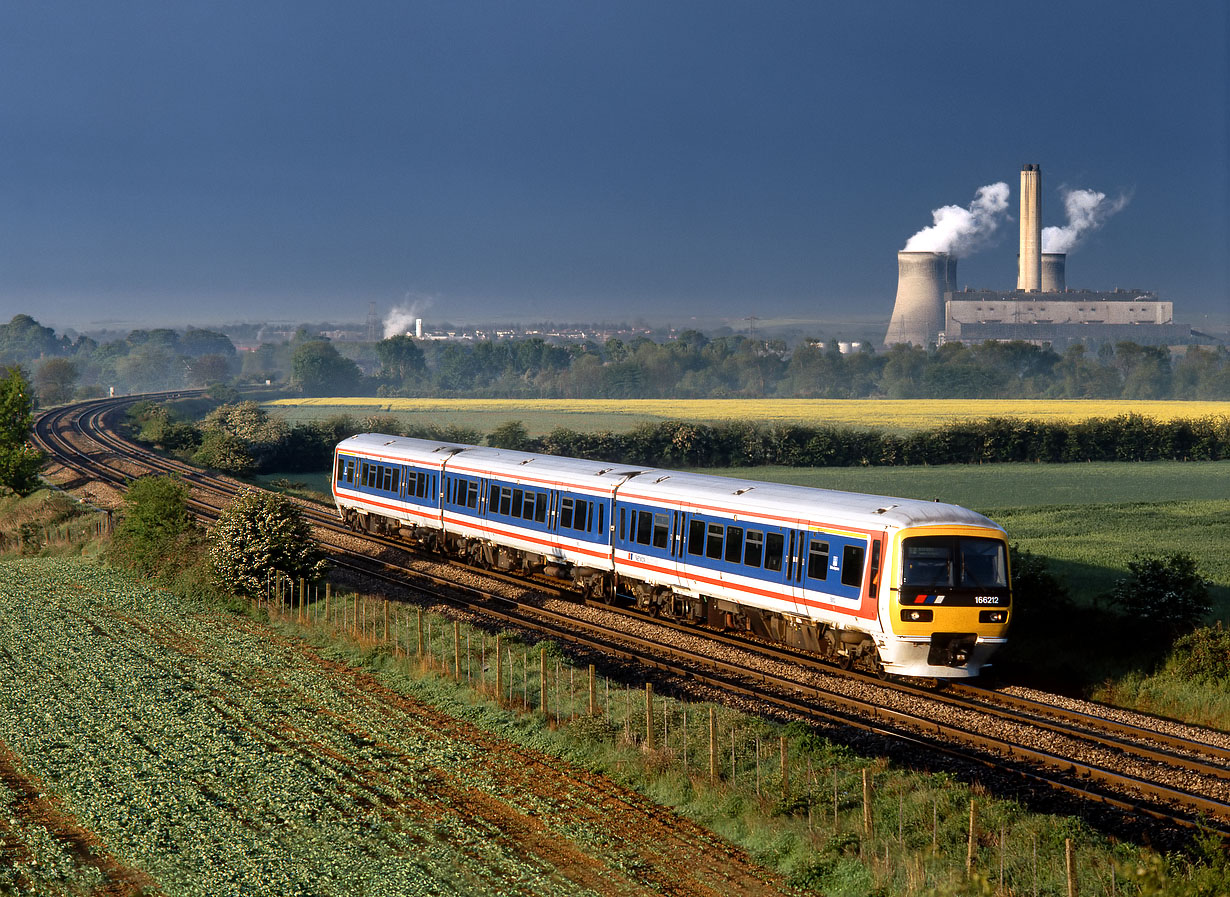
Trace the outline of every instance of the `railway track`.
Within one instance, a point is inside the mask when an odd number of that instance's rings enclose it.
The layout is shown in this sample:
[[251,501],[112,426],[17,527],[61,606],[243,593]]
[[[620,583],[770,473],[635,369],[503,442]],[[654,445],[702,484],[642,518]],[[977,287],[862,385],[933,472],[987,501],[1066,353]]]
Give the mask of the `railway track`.
[[[586,608],[556,583],[518,579],[413,555],[395,540],[355,534],[341,526],[333,511],[302,501],[303,511],[340,567],[474,612],[500,625],[519,627],[574,645],[576,650],[653,668],[671,679],[746,703],[749,708],[875,737],[905,756],[927,755],[935,765],[955,764],[1003,779],[1007,789],[1038,795],[1057,793],[1068,808],[1095,805],[1158,838],[1156,827],[1203,828],[1230,837],[1230,735],[1088,705],[1075,708],[1060,702],[953,683],[941,691],[842,671],[797,652],[695,627],[648,619],[628,610],[590,603]],[[117,434],[120,418],[136,397],[96,401],[45,412],[36,422],[35,440],[63,467],[118,489],[141,471],[179,473],[191,487],[194,511],[212,520],[243,484],[149,452]]]

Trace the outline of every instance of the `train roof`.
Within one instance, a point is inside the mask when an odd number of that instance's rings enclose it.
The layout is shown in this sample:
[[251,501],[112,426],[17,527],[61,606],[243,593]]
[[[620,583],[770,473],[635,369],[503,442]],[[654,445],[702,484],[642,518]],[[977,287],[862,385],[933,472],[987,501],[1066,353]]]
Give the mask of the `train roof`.
[[664,470],[648,471],[620,489],[620,497],[632,500],[642,497],[649,501],[685,506],[701,510],[708,507],[750,516],[763,516],[821,522],[865,529],[928,525],[964,525],[999,528],[993,521],[983,515],[960,506],[946,503],[816,488],[721,476]]
[[496,476],[501,480],[540,486],[562,485],[597,494],[609,494],[620,486],[619,497],[699,510],[709,509],[749,516],[821,522],[863,529],[931,525],[962,525],[1001,528],[984,515],[962,507],[946,503],[842,491],[555,456],[440,441],[367,433],[350,437],[339,444],[339,450],[354,450],[373,456],[440,469],[447,461],[450,470]]

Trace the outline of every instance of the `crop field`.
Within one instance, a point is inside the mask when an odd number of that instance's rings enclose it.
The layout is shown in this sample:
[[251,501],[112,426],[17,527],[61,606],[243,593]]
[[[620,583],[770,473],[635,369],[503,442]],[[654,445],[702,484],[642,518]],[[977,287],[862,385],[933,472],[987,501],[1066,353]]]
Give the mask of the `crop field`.
[[0,893],[343,894],[626,894],[714,892],[779,893],[773,877],[721,840],[599,775],[509,743],[390,688],[334,657],[249,620],[187,605],[83,561],[0,561],[0,849]]
[[392,415],[416,423],[471,427],[486,433],[508,420],[521,420],[531,435],[543,435],[558,426],[580,431],[628,431],[641,422],[675,419],[716,422],[732,420],[871,428],[892,432],[916,431],[958,421],[1010,417],[1049,421],[1074,421],[1133,413],[1163,421],[1230,414],[1230,402],[1115,400],[843,400],[797,399],[626,400],[383,398],[333,398],[278,399],[265,406],[277,410],[293,422],[317,419],[344,412],[355,416]]

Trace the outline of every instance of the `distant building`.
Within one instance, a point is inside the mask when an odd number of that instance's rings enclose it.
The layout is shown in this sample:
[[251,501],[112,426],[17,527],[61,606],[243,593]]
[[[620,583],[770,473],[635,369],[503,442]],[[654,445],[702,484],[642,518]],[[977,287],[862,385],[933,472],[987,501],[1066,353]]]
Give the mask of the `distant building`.
[[988,340],[1020,340],[1037,344],[1048,343],[1058,349],[1077,343],[1129,341],[1144,345],[1167,345],[1191,342],[1192,334],[1189,326],[1173,323],[1173,302],[1159,300],[1155,292],[1130,290],[1099,291],[1073,290],[1058,292],[1027,291],[965,290],[946,294],[944,327],[938,341],[976,343]]

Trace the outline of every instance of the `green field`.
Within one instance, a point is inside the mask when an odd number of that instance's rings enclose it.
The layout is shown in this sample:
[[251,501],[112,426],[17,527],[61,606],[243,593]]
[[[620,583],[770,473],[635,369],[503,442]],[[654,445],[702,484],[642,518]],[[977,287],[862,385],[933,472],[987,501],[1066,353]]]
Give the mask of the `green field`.
[[[492,675],[474,654],[491,636],[464,626],[461,675],[453,677],[453,625],[427,614],[427,660],[412,659],[413,609],[402,608],[403,659],[374,640],[355,646],[312,607],[304,625],[226,614],[203,603],[185,601],[88,562],[39,559],[0,564],[0,894],[307,894],[606,895],[782,893],[781,878],[747,861],[748,853],[800,886],[828,895],[992,893],[964,889],[969,801],[976,798],[981,832],[972,863],[980,876],[1001,876],[1013,893],[1062,893],[1064,838],[1072,839],[1081,893],[1097,893],[1114,873],[1122,890],[1147,868],[1155,880],[1162,876],[1162,858],[1092,831],[1077,819],[1037,815],[948,774],[931,775],[860,754],[811,733],[713,707],[723,743],[738,744],[738,762],[710,782],[705,748],[710,706],[658,700],[652,718],[664,720],[660,747],[644,746],[643,684],[601,680],[598,716],[569,718],[586,700],[565,659],[552,647],[554,724],[539,709],[538,648],[505,639],[527,681],[528,708],[516,698],[499,707],[482,688]],[[792,755],[791,800],[782,800],[778,743]],[[871,783],[875,836],[863,835],[863,781]],[[1224,879],[1219,868],[1192,872],[1213,888]],[[1172,874],[1191,885],[1184,862],[1176,859]]]

